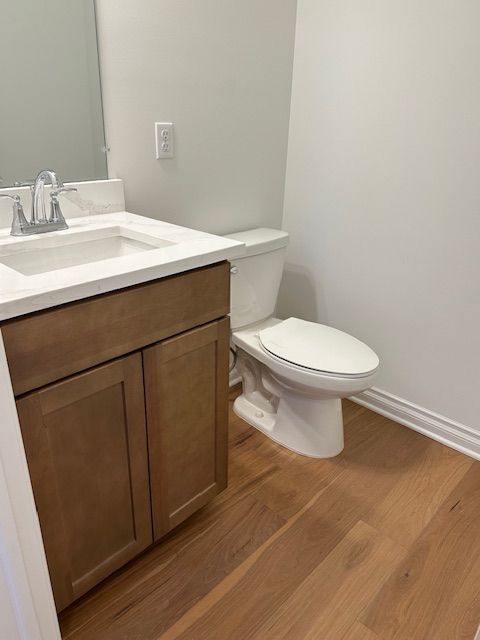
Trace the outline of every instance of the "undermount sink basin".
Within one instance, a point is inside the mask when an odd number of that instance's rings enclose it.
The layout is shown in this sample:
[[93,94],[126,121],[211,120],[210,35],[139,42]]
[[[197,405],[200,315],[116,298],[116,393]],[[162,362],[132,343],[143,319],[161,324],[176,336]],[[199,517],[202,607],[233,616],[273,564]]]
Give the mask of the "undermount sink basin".
[[130,255],[173,245],[175,243],[124,228],[116,226],[114,227],[83,231],[50,237],[45,236],[11,243],[1,248],[0,257],[0,263],[26,276],[30,276]]

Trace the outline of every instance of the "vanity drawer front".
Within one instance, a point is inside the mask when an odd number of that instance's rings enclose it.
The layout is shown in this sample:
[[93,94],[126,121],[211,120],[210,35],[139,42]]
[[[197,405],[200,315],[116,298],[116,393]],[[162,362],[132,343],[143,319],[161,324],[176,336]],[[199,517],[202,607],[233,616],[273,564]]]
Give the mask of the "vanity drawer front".
[[19,395],[89,368],[229,314],[229,262],[222,263],[66,305],[7,322],[1,326],[15,396]]

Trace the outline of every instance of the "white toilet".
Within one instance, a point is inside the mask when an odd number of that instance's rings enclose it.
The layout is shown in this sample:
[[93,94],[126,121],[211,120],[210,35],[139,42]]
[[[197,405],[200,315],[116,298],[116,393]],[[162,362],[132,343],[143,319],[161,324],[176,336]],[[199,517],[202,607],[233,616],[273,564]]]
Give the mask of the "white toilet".
[[348,334],[327,326],[294,318],[281,321],[273,316],[283,269],[288,236],[284,231],[262,228],[228,235],[246,244],[246,256],[232,261],[231,278],[231,318],[232,338],[237,350],[237,369],[243,381],[243,392],[234,402],[234,410],[237,415],[278,443],[300,454],[321,458],[333,457],[342,451],[344,444],[341,399],[361,392],[372,386],[379,364],[378,356],[366,345]]

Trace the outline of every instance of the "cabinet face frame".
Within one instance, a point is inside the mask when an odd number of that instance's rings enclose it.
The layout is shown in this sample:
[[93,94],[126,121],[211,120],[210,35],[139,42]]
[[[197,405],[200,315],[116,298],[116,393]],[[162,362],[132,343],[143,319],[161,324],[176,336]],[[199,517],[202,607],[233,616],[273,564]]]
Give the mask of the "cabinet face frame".
[[11,617],[15,619],[17,633],[10,635],[12,639],[28,638],[34,640],[60,640],[60,632],[40,528],[33,498],[32,488],[20,430],[13,391],[10,380],[7,361],[3,343],[3,337],[0,332],[0,397],[1,417],[0,440],[0,537],[2,541],[2,552],[0,556],[0,573],[3,573],[9,596],[0,598],[0,621]]
[[[40,521],[57,610],[61,610],[151,544],[152,534],[142,367],[141,353],[136,353],[51,385],[17,400],[17,407],[37,509]],[[62,470],[60,449],[71,445],[76,447],[77,471],[86,475],[88,487],[105,479],[105,468],[96,465],[90,441],[92,430],[87,430],[87,435],[77,430],[93,416],[101,415],[106,436],[113,433],[111,469],[111,501],[120,507],[114,514],[123,536],[113,533],[103,512],[86,514],[85,518],[91,517],[91,527],[101,538],[86,539],[85,545],[76,544],[73,533],[75,520],[75,505],[69,498],[68,478]],[[89,562],[89,554],[94,555],[97,540],[105,546],[94,566],[82,570]],[[109,457],[106,447],[98,455],[97,462]],[[62,419],[62,412],[73,418],[66,426]],[[80,485],[72,489],[72,499],[81,485],[81,478]],[[106,494],[103,508],[110,506]],[[78,429],[69,435],[68,428]]]
[[[158,540],[224,489],[227,484],[228,381],[229,329],[229,318],[224,318],[162,342],[143,351],[152,508],[154,539]],[[198,452],[193,451],[189,435],[197,438]],[[190,397],[185,397],[185,388],[190,388]],[[208,406],[208,399],[214,400],[211,410]],[[180,453],[182,449],[186,452],[183,461]]]

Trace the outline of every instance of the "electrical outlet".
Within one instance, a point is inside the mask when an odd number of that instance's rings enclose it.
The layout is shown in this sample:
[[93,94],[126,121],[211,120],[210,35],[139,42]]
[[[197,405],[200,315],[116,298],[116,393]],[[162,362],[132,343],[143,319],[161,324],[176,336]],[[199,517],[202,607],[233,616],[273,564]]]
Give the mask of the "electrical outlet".
[[174,158],[174,144],[173,123],[169,122],[155,122],[155,129],[156,157],[157,159],[170,158]]

